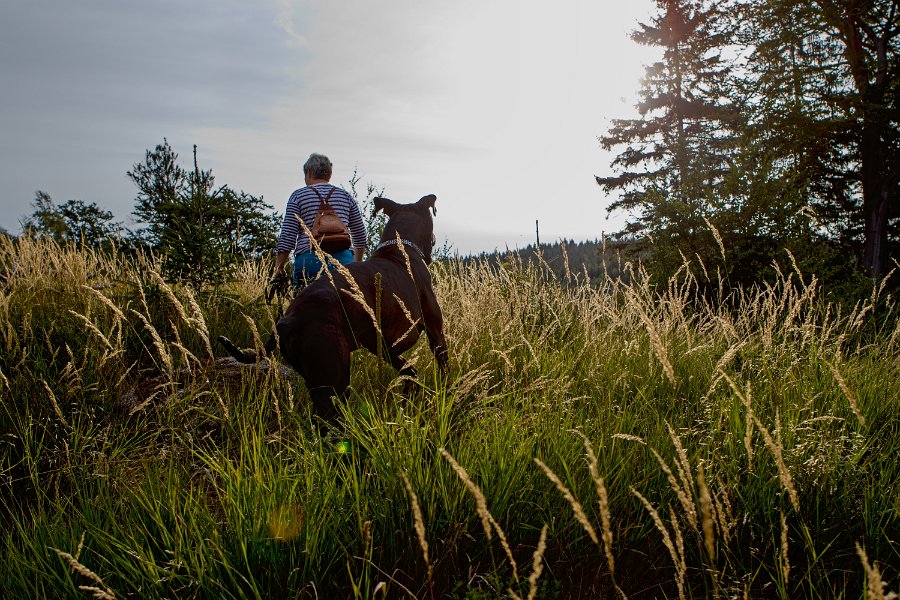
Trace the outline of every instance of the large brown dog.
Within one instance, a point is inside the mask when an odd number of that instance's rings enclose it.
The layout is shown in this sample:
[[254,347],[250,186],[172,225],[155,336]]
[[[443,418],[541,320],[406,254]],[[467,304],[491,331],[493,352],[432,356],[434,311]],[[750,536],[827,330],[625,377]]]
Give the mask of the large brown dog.
[[[382,210],[389,218],[378,247],[366,261],[348,264],[345,271],[335,270],[321,276],[297,295],[276,325],[277,337],[274,332],[265,345],[267,355],[278,345],[283,357],[304,379],[311,396],[314,415],[332,424],[338,414],[332,397],[344,398],[350,382],[350,353],[362,347],[385,358],[401,375],[416,378],[416,369],[401,355],[417,342],[420,332],[424,330],[442,373],[448,371],[448,355],[441,311],[435,296],[428,266],[434,239],[431,210],[435,212],[435,195],[427,195],[414,204],[401,205],[384,198],[374,198],[374,211]],[[254,352],[242,351],[225,337],[218,337],[220,342],[239,362],[252,363],[258,358]],[[373,318],[380,311],[380,337]],[[353,281],[348,281],[344,274],[348,272]]]

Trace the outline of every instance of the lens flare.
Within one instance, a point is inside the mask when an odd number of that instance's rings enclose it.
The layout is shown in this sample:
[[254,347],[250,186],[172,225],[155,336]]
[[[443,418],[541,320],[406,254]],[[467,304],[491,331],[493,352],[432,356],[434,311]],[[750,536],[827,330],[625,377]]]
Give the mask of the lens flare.
[[274,539],[283,540],[289,540],[294,538],[299,534],[302,527],[302,516],[296,508],[290,507],[278,507],[270,515],[268,521],[268,528],[270,536]]

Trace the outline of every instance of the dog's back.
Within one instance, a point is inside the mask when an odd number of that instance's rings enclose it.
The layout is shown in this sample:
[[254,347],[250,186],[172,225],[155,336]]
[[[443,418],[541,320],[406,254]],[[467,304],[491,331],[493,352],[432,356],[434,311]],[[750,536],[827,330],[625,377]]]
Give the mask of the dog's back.
[[[379,332],[384,343],[403,352],[414,345],[423,327],[423,305],[422,290],[432,295],[430,275],[422,263],[406,265],[403,261],[391,256],[374,256],[363,262],[352,263],[320,277],[299,293],[285,312],[286,325],[308,336],[338,333],[349,338],[352,351],[363,347],[378,353]],[[348,282],[347,275],[353,280]]]

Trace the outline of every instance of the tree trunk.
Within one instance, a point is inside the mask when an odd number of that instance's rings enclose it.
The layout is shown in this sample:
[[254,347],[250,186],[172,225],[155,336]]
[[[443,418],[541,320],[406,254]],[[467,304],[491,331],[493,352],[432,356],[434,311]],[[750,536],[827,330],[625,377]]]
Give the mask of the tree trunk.
[[864,239],[863,268],[876,279],[883,276],[888,262],[888,220],[894,213],[892,203],[897,202],[895,167],[889,162],[897,159],[889,143],[881,136],[892,127],[885,102],[890,87],[891,41],[900,31],[895,22],[900,1],[892,0],[889,13],[883,17],[884,21],[874,26],[865,19],[875,16],[871,3],[842,0],[818,0],[824,15],[839,32],[844,45],[844,55],[858,94],[862,131],[859,144],[859,153],[863,202],[862,215],[865,224]]
[[878,280],[884,275],[887,264],[888,220],[889,216],[888,205],[888,199],[883,195],[878,200],[875,208],[867,213],[866,220],[864,259],[863,265],[867,272]]

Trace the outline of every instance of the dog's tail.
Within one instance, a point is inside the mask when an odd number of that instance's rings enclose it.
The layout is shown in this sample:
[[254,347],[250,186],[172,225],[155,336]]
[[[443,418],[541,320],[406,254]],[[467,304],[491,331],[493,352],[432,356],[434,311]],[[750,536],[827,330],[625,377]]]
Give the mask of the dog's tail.
[[277,343],[276,337],[273,333],[264,345],[262,354],[249,350],[243,350],[237,347],[231,340],[224,336],[218,336],[217,340],[234,359],[243,364],[254,364],[259,360],[268,357],[274,350]]

